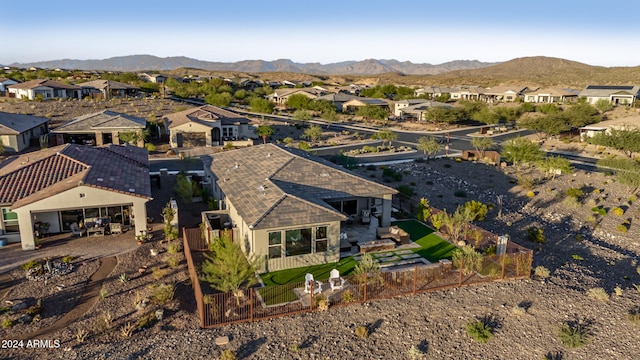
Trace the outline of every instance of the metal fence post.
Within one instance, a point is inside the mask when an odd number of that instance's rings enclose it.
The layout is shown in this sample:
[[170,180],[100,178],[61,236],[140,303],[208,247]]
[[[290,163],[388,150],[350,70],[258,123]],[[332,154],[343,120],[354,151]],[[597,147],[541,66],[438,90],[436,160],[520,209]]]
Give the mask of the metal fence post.
[[313,310],[313,296],[315,284],[315,282],[316,281],[312,280],[310,282],[310,303],[309,312],[312,312]]
[[531,273],[533,269],[532,270],[533,256],[533,252],[531,249],[529,252],[529,271],[528,275],[529,279],[531,277]]
[[502,256],[502,262],[501,260],[502,264],[501,264],[502,266],[502,279],[506,278],[505,277],[505,267],[506,251]]

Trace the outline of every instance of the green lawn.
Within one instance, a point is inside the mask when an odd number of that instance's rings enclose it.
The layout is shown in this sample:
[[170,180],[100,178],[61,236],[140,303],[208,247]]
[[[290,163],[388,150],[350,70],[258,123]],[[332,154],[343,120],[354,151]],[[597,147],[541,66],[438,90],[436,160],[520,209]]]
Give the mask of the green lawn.
[[411,240],[420,245],[422,247],[418,249],[413,249],[414,252],[433,263],[443,259],[451,259],[453,251],[458,248],[457,247],[445,240],[437,236],[434,232],[434,230],[416,220],[395,221],[391,225],[396,225],[409,233]]
[[341,275],[349,275],[353,270],[357,262],[351,256],[340,260],[338,263],[330,263],[284,270],[267,273],[261,275],[262,280],[266,287],[271,286],[288,284],[289,283],[304,282],[306,273],[310,273],[314,275],[314,279],[319,280],[328,279],[332,269],[337,268],[340,272]]

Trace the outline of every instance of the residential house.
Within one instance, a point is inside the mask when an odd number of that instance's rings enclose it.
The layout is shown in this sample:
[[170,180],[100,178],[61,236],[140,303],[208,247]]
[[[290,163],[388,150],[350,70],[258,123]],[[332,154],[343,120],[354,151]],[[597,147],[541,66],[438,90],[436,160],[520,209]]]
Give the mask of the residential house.
[[56,98],[70,98],[81,99],[81,88],[77,86],[63,83],[51,80],[41,79],[34,80],[7,86],[10,96],[16,98],[34,100],[39,97],[40,97],[44,100]]
[[323,100],[332,102],[335,106],[337,111],[343,111],[343,104],[348,101],[359,98],[358,96],[344,93],[330,93],[318,97],[314,100],[318,101]]
[[600,100],[606,100],[615,105],[619,104],[632,106],[639,97],[640,95],[640,86],[635,86],[631,85],[627,86],[615,85],[587,85],[579,94],[580,97],[585,97],[588,104],[594,104]]
[[550,87],[551,88],[545,88],[528,91],[523,94],[523,98],[525,102],[538,103],[566,103],[575,101],[578,97],[578,91],[570,89],[566,89]]
[[10,85],[18,84],[19,82],[16,80],[9,78],[0,78],[0,95],[5,95],[6,89],[7,91],[7,86]]
[[233,229],[233,240],[238,242],[248,254],[264,259],[262,272],[337,262],[340,258],[341,222],[358,218],[365,210],[380,217],[379,226],[390,226],[392,197],[398,190],[365,179],[329,162],[295,149],[286,149],[273,144],[265,144],[214,154],[205,164],[205,174],[212,186],[210,193],[219,200],[222,208],[217,214],[222,214],[230,220],[222,228]]
[[33,143],[38,142],[41,136],[45,136],[48,132],[48,127],[49,119],[42,117],[4,112],[0,112],[0,141],[4,146],[6,152],[10,153],[23,151]]
[[355,112],[358,108],[366,106],[377,106],[382,107],[387,109],[390,107],[389,102],[383,99],[373,98],[358,97],[343,103],[342,108],[342,112]]
[[279,89],[276,89],[273,93],[266,96],[267,99],[274,103],[278,105],[285,105],[291,95],[300,94],[305,96],[313,100],[320,96],[324,95],[323,92],[313,88],[283,88]]
[[612,129],[620,130],[625,129],[640,129],[640,115],[636,115],[634,116],[626,117],[603,121],[597,123],[584,126],[579,128],[580,132],[580,137],[582,141],[585,141],[586,139],[594,136],[598,133],[610,133]]
[[[119,223],[125,227],[135,227],[135,234],[147,230],[147,221],[146,204],[151,198],[148,155],[145,149],[127,145],[123,146],[113,145],[102,147],[91,147],[75,144],[66,144],[10,158],[0,164],[0,207],[2,214],[0,229],[9,242],[21,242],[23,250],[31,250],[35,248],[34,230],[38,224],[47,224],[48,233],[57,233],[71,231],[73,222],[79,225],[92,221],[96,218],[108,217],[110,222]],[[98,241],[109,241],[108,237]]]
[[394,117],[397,118],[401,118],[402,116],[402,109],[415,105],[427,102],[429,101],[425,99],[407,99],[405,100],[395,101],[394,104]]
[[522,97],[523,94],[529,89],[525,86],[497,86],[490,88],[486,88],[483,94],[484,100],[491,103],[498,102],[513,102]]
[[144,137],[143,132],[146,127],[146,119],[106,110],[104,110],[99,112],[78,116],[52,130],[51,133],[55,135],[55,144],[74,143],[88,145],[118,144],[126,142],[134,143],[140,147],[144,147]]
[[209,105],[198,107],[167,115],[163,118],[167,129],[169,129],[170,145],[174,148],[224,145],[223,141],[228,140],[254,139],[257,138],[254,127],[250,123],[249,119],[233,112]]
[[240,80],[238,85],[243,89],[248,91],[252,91],[263,86],[261,82],[255,80],[244,78]]
[[434,99],[441,96],[446,95],[450,95],[453,89],[445,87],[429,86],[417,89],[414,92],[415,96],[424,96],[429,99]]
[[435,119],[428,118],[427,114],[428,110],[435,107],[439,107],[449,109],[454,108],[454,106],[444,103],[430,100],[426,100],[426,101],[406,107],[401,109],[399,118],[403,120],[414,121],[432,121]]
[[138,76],[140,78],[144,81],[148,82],[157,83],[163,83],[167,81],[168,77],[164,75],[158,74],[139,73]]
[[452,100],[481,100],[482,97],[485,91],[485,89],[481,87],[477,86],[461,86],[451,90],[450,94]]
[[77,86],[81,87],[83,97],[101,98],[105,99],[133,97],[138,97],[140,88],[139,87],[111,80],[96,80],[77,84]]

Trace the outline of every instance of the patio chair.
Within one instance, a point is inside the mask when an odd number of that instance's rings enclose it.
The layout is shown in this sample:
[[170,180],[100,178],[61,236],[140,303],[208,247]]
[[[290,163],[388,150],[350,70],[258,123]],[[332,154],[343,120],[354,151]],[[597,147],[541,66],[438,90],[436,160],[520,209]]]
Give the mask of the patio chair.
[[80,229],[77,223],[75,222],[70,225],[70,228],[72,232],[73,237],[79,237],[85,234],[86,233],[86,229]]
[[110,234],[121,234],[122,232],[122,224],[118,223],[110,223],[109,227],[110,229]]
[[342,289],[344,285],[346,282],[346,280],[340,276],[340,274],[339,270],[335,269],[333,269],[332,271],[331,269],[329,281],[332,291],[338,290]]
[[[313,274],[309,273],[308,272],[305,276],[305,288],[304,292],[307,293],[311,293],[312,289],[314,295],[322,292],[322,282],[314,280]],[[313,290],[312,288],[313,285]]]

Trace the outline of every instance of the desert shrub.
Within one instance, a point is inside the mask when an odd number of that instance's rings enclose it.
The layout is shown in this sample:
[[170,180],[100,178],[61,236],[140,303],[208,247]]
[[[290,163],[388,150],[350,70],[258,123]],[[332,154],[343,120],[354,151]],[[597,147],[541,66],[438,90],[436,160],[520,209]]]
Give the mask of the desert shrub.
[[577,254],[572,254],[572,259],[573,259],[577,261],[583,261],[584,259],[583,257]]
[[466,323],[466,333],[471,337],[477,341],[484,344],[494,335],[490,326],[482,321],[475,321],[477,322]]
[[168,272],[166,269],[162,269],[158,267],[154,267],[153,269],[152,267],[152,275],[155,280],[159,280],[166,276]]
[[151,296],[151,300],[158,305],[164,305],[173,299],[175,294],[175,284],[161,284],[156,287]]
[[31,260],[24,264],[20,267],[24,270],[29,270],[33,268],[37,268],[42,266],[43,265],[39,262],[34,260]]
[[440,230],[444,224],[444,222],[446,215],[445,211],[442,211],[431,215],[430,219],[433,226],[436,230],[436,231],[440,231]]
[[616,226],[616,230],[621,233],[627,233],[628,231],[628,227],[624,224],[620,224]]
[[624,209],[620,208],[621,207],[617,207],[613,209],[612,208],[612,213],[613,211],[614,215],[619,216],[619,217],[624,215]]
[[397,182],[401,181],[403,177],[402,173],[396,172],[394,169],[390,168],[384,168],[383,171],[383,177],[388,177],[392,179]]
[[579,200],[573,197],[567,197],[563,200],[563,204],[571,208],[578,208],[581,206]]
[[522,187],[523,189],[527,190],[531,190],[534,188],[535,184],[535,180],[531,177],[518,177],[517,180],[518,185]]
[[587,200],[586,206],[590,208],[598,207],[597,206],[597,201],[594,199],[591,199]]
[[543,278],[547,278],[550,276],[550,272],[546,267],[539,265],[534,270],[534,274],[538,277]]
[[591,208],[591,211],[601,216],[606,216],[607,214],[607,213],[606,209],[596,206],[598,207],[595,207]]
[[354,291],[346,289],[342,294],[342,301],[346,303],[352,302],[356,300],[355,296]]
[[83,328],[78,328],[76,332],[76,340],[78,343],[82,343],[85,341],[89,334],[89,331]]
[[535,227],[530,227],[526,229],[527,235],[527,236],[529,240],[535,243],[543,244],[546,240],[542,229]]
[[136,323],[137,328],[140,329],[144,329],[149,328],[154,325],[157,321],[157,318],[154,310],[152,310],[145,313],[141,316],[140,317]]
[[604,302],[608,301],[610,296],[609,295],[604,289],[600,287],[595,287],[597,288],[592,288],[587,291],[587,295],[591,298]]
[[180,258],[176,256],[171,256],[167,258],[167,264],[170,268],[174,268],[178,266],[180,262]]
[[380,265],[369,253],[365,253],[361,258],[360,262],[354,267],[353,273],[356,283],[364,283],[365,281],[370,284],[381,283],[383,280]]
[[496,254],[497,250],[497,246],[494,244],[489,246],[484,250],[485,257],[486,256],[492,256]]
[[154,144],[150,143],[145,143],[144,146],[148,152],[152,152],[156,151],[156,146]]
[[577,188],[570,188],[565,191],[565,195],[568,197],[572,197],[576,199],[577,200],[581,198],[584,195],[582,190]]
[[617,285],[614,289],[614,291],[617,297],[618,296],[622,296],[623,292],[622,288],[618,286]]
[[180,245],[176,243],[171,243],[173,244],[169,244],[167,248],[167,252],[170,254],[176,254],[180,252],[181,251],[181,247]]
[[456,249],[453,253],[452,257],[453,267],[460,267],[464,275],[469,275],[475,272],[480,270],[482,266],[483,258],[482,254],[478,253],[472,246],[466,245],[460,249]]
[[220,357],[220,360],[237,360],[237,358],[233,351],[229,349],[227,349],[223,351]]
[[125,283],[128,281],[128,278],[126,273],[121,273],[119,276],[119,278],[120,282]]
[[358,326],[354,331],[355,335],[361,338],[366,338],[369,336],[369,332],[367,328],[364,326]]
[[101,288],[100,292],[99,293],[101,298],[104,299],[108,296],[108,292],[106,288]]
[[130,337],[133,333],[135,329],[135,325],[129,322],[123,326],[120,330],[122,336],[125,337]]
[[473,218],[474,221],[481,221],[485,219],[488,211],[488,206],[478,201],[472,200],[467,202],[463,205],[474,217]]
[[395,188],[399,191],[398,192],[408,197],[411,197],[414,193],[414,189],[407,185],[401,185]]
[[13,321],[11,319],[4,317],[1,323],[2,328],[4,329],[8,329],[12,327],[13,325]]
[[628,316],[628,320],[633,323],[636,324],[640,324],[640,307],[635,307],[630,310],[629,311]]
[[628,199],[629,204],[631,204],[637,201],[638,199],[639,198],[635,195],[630,195]]
[[585,345],[588,341],[589,334],[584,328],[578,325],[573,325],[565,324],[559,329],[558,333],[558,337],[561,342],[566,346],[570,348],[577,348]]
[[533,191],[528,191],[526,194],[527,197],[531,198],[535,197],[535,192]]
[[0,307],[0,315],[4,314],[5,313],[9,313],[11,311],[11,307],[9,306],[2,306],[4,307]]
[[576,241],[580,242],[584,240],[583,236],[580,234],[576,234],[575,237]]
[[463,190],[458,190],[454,192],[454,196],[457,197],[463,197],[461,198],[467,197],[467,195],[465,191]]
[[65,263],[71,263],[75,258],[74,256],[70,255],[66,256],[65,256],[62,258],[62,262]]
[[329,300],[323,296],[319,295],[314,298],[314,308],[315,308],[320,311],[327,311],[329,307]]

